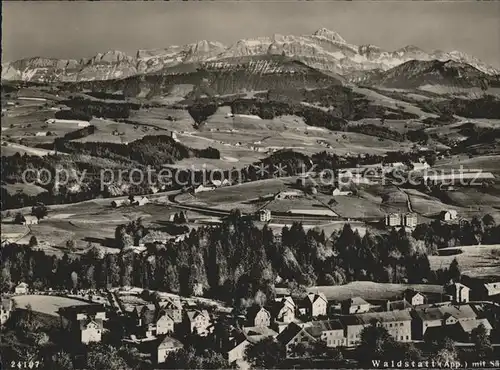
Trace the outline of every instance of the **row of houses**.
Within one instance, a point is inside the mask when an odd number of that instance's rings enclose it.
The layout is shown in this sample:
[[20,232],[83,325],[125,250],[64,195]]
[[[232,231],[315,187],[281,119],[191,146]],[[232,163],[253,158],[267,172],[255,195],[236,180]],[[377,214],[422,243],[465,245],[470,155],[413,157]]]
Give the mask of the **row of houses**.
[[436,330],[447,329],[447,333],[459,340],[469,341],[472,330],[483,324],[489,336],[492,327],[487,318],[480,318],[474,309],[469,305],[453,305],[449,303],[444,305],[437,306],[431,305],[410,310],[402,310],[383,312],[374,312],[345,316],[339,316],[330,320],[313,321],[308,323],[291,323],[276,337],[290,353],[298,343],[322,341],[329,347],[352,347],[360,344],[363,329],[371,325],[378,325],[385,328],[394,339],[400,342],[407,342],[415,340],[422,340],[427,335],[436,335]]
[[413,228],[417,226],[418,220],[416,213],[388,213],[385,218],[385,225],[391,227],[406,227]]

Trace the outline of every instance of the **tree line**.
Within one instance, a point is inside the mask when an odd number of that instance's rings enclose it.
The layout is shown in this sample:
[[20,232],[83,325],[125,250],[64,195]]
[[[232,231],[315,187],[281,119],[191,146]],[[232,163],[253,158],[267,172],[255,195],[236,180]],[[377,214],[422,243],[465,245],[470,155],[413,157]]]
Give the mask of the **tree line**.
[[[276,280],[292,286],[333,285],[343,284],[356,280],[399,283],[418,283],[435,281],[436,276],[430,269],[425,245],[403,232],[392,231],[389,235],[375,235],[369,232],[362,237],[348,225],[328,237],[322,232],[314,230],[305,231],[299,222],[284,228],[277,238],[269,228],[258,229],[250,218],[240,216],[239,211],[235,211],[218,227],[203,227],[193,231],[181,242],[149,243],[145,254],[126,253],[102,255],[97,248],[91,248],[84,256],[56,258],[25,246],[11,244],[4,247],[2,255],[2,286],[4,290],[23,280],[38,289],[51,287],[60,289],[97,288],[132,285],[154,290],[173,292],[188,296],[200,291],[205,295],[223,300],[236,306],[256,301],[263,303],[273,297]],[[117,230],[117,240],[122,240],[120,233],[126,234],[133,246],[151,231],[135,221]]]

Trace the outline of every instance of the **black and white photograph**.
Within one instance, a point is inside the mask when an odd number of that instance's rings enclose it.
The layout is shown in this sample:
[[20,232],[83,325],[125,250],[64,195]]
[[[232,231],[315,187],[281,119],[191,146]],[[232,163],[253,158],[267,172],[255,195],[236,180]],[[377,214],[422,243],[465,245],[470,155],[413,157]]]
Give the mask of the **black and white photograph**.
[[500,1],[298,1],[213,1],[2,1],[1,136],[1,298],[0,369],[59,370],[252,369],[500,369]]

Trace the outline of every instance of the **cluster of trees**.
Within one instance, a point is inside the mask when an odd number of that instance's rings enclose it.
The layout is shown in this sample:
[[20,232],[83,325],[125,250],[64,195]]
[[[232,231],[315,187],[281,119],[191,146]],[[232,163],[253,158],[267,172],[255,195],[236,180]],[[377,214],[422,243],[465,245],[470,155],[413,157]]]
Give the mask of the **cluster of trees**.
[[414,102],[423,110],[430,113],[449,115],[451,114],[469,118],[497,118],[500,114],[500,100],[493,95],[485,95],[475,99],[454,98],[433,100],[434,99],[419,100]]
[[130,110],[137,110],[140,108],[140,104],[130,103],[131,102],[123,103],[115,103],[107,101],[107,102],[96,100],[86,99],[82,97],[77,97],[63,101],[63,104],[71,108],[74,115],[75,114],[93,117],[91,116],[114,119],[117,118],[128,118],[130,115]]
[[197,103],[188,107],[187,109],[189,113],[195,122],[198,125],[204,122],[212,115],[217,111],[218,107],[217,103],[211,103],[205,104]]
[[259,93],[254,96],[267,99],[269,101],[295,103],[306,102],[310,104],[317,105],[331,109],[332,114],[350,121],[355,121],[364,118],[375,118],[404,119],[419,118],[415,115],[404,111],[400,109],[395,109],[374,105],[363,95],[355,92],[351,89],[340,84],[331,84],[330,86],[316,89],[274,89],[270,90],[266,93]]
[[[122,177],[126,170],[139,169],[143,171],[142,183],[139,172],[132,178],[134,183],[128,187],[128,192],[133,195],[150,193],[150,187],[158,181],[157,173],[166,165],[188,157],[212,158],[219,159],[221,154],[216,148],[192,149],[174,141],[170,136],[146,136],[127,145],[114,143],[88,142],[83,143],[67,140],[63,138],[54,140],[55,149],[71,154],[70,156],[54,155],[43,156],[15,155],[2,158],[3,165],[1,169],[2,179],[9,183],[22,183],[26,180],[32,181],[48,191],[34,195],[21,192],[9,193],[5,188],[1,188],[1,200],[3,209],[16,208],[33,205],[40,201],[46,204],[56,204],[76,202],[94,198],[99,195],[109,196],[106,190],[103,191],[100,177],[101,171],[105,170],[107,175],[112,169],[114,179],[123,183],[129,182],[130,176]],[[72,177],[66,185],[56,186],[56,171],[61,167],[65,168]],[[73,183],[73,175],[80,175],[84,174],[79,191],[69,191]],[[45,178],[38,179],[33,169],[44,175],[51,173],[47,182]],[[157,171],[151,173],[151,181],[146,174],[148,165]],[[88,161],[87,155],[100,159]],[[188,171],[183,171],[186,177],[190,178]],[[162,179],[164,186],[170,179]],[[82,130],[92,130],[93,125]],[[27,174],[27,179],[23,178],[23,174]],[[122,176],[118,175],[122,170]]]
[[494,219],[491,215],[487,214],[483,218],[473,217],[471,221],[465,220],[459,223],[455,224],[444,223],[439,220],[435,220],[430,223],[418,224],[411,235],[416,239],[424,242],[427,251],[432,254],[435,254],[439,248],[454,247],[464,245],[489,244],[496,244],[500,243],[500,226],[497,226]]
[[55,113],[55,117],[56,119],[77,120],[89,121],[92,119],[92,115],[89,114],[79,110],[69,109],[70,110],[64,109],[66,110],[61,110]]
[[397,141],[404,141],[406,137],[404,134],[395,131],[383,126],[379,126],[372,124],[359,124],[361,125],[349,126],[348,131],[360,133],[367,135],[374,136],[386,139]]
[[233,114],[249,114],[256,115],[264,119],[272,119],[284,115],[296,115],[303,118],[306,124],[311,126],[324,127],[331,130],[339,131],[343,131],[347,125],[347,121],[339,115],[332,111],[325,111],[319,108],[298,103],[293,103],[278,101],[274,101],[255,99],[235,99],[229,104]]
[[[129,285],[189,295],[201,289],[206,295],[221,299],[237,306],[257,302],[262,304],[274,295],[274,286],[277,276],[291,284],[308,285],[329,285],[342,284],[355,280],[365,280],[400,283],[404,282],[419,283],[433,279],[424,245],[402,232],[393,232],[388,236],[377,236],[367,233],[362,237],[348,225],[328,238],[324,233],[312,230],[305,232],[301,224],[283,228],[281,238],[276,238],[269,228],[258,229],[249,218],[243,217],[235,210],[222,225],[214,228],[206,227],[193,230],[181,243],[169,242],[165,244],[149,244],[147,255],[128,253],[101,255],[95,247],[79,258],[71,259],[67,255],[60,259],[14,244],[5,246],[2,255],[2,288],[7,289],[17,282],[24,281],[38,288],[100,288]],[[139,220],[117,229],[117,242],[136,242],[147,232]]]
[[[96,128],[94,125],[90,125],[81,129],[70,132],[66,134],[62,137],[60,138],[56,138],[55,141],[59,140],[68,141],[75,140],[91,135],[95,133]],[[58,147],[57,143],[53,143],[56,148]]]

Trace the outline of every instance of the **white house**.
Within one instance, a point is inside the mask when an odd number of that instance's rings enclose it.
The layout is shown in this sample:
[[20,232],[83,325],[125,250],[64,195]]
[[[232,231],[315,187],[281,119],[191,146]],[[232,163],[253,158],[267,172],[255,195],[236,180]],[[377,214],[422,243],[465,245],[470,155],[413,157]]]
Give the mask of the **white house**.
[[454,283],[445,287],[445,289],[446,293],[452,296],[452,298],[453,302],[460,303],[465,303],[469,302],[469,298],[470,288],[460,283]]
[[3,326],[7,321],[10,317],[13,308],[13,304],[11,299],[7,298],[3,298],[1,299],[0,324]]
[[444,221],[449,221],[457,219],[457,211],[455,210],[445,210],[447,211],[442,211],[440,214],[440,219]]
[[212,191],[216,189],[216,187],[214,186],[209,186],[211,185],[206,186],[206,185],[201,184],[194,188],[194,194],[206,191]]
[[337,188],[334,188],[332,192],[332,196],[345,196],[352,195],[352,191],[343,191],[336,187]]
[[267,209],[263,209],[258,212],[260,222],[267,222],[271,220],[271,211]]
[[149,203],[149,199],[146,197],[142,197],[138,199],[135,199],[132,203],[133,205],[137,205],[142,206]]
[[14,290],[15,294],[28,294],[28,284],[21,282],[16,286]]
[[168,336],[164,338],[163,338],[157,348],[157,362],[160,363],[164,363],[169,355],[174,352],[182,348],[183,346],[181,342],[174,338]]
[[413,306],[417,306],[422,305],[425,303],[425,296],[421,293],[411,289],[407,289],[404,293],[404,299],[408,302]]

